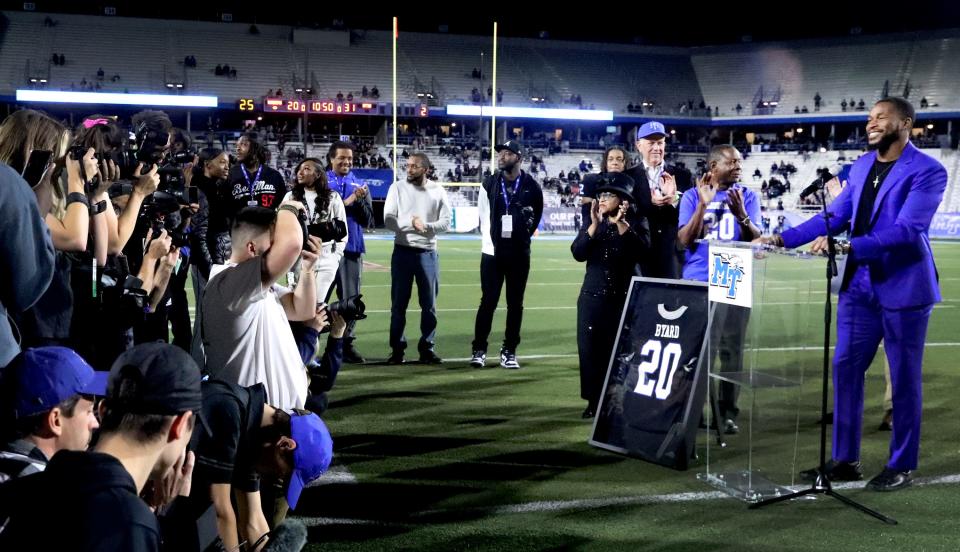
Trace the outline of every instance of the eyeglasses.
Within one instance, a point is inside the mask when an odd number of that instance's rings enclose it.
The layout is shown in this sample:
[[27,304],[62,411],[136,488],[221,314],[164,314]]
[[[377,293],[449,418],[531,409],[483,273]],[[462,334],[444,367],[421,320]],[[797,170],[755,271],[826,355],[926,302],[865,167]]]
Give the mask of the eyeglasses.
[[617,199],[618,195],[614,193],[608,192],[603,192],[599,194],[598,195],[598,200],[602,201],[607,200]]

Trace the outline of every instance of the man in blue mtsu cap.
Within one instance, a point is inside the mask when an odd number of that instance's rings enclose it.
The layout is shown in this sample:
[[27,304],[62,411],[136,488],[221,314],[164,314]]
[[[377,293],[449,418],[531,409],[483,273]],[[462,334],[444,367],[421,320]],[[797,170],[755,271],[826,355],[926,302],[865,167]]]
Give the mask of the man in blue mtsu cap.
[[638,214],[646,217],[650,230],[650,249],[639,262],[642,276],[660,278],[679,278],[681,265],[676,247],[678,224],[678,206],[680,193],[693,186],[686,177],[680,183],[676,177],[678,172],[676,167],[667,166],[665,159],[667,131],[662,123],[650,120],[639,128],[636,137],[636,148],[641,158],[640,163],[625,172],[634,180],[634,199]]
[[[209,380],[202,383],[203,401],[201,416],[203,427],[196,430],[191,448],[197,453],[190,498],[196,512],[202,512],[212,501],[217,519],[217,530],[226,550],[235,549],[244,539],[251,545],[259,541],[270,529],[264,510],[276,506],[261,502],[260,479],[273,483],[282,481],[286,486],[285,492],[286,504],[295,510],[303,489],[327,470],[332,459],[332,440],[326,426],[316,414],[301,410],[290,413],[266,404],[266,393],[262,384],[245,387],[219,380]],[[279,524],[286,512],[286,507],[277,507],[272,516],[273,525]],[[237,511],[230,501],[236,499]]]
[[41,347],[26,350],[17,355],[8,367],[1,371],[0,390],[0,426],[8,432],[2,436],[4,445],[0,453],[0,483],[44,470],[48,461],[60,450],[82,451],[87,449],[93,432],[99,427],[94,411],[95,395],[103,396],[106,392],[108,372],[97,372],[74,351],[63,347]]

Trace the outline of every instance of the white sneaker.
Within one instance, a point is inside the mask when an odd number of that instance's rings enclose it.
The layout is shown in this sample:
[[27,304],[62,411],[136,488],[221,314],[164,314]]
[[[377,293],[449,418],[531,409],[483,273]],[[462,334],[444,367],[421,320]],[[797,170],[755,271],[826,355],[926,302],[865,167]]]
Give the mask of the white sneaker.
[[480,368],[485,367],[486,355],[485,351],[480,350],[476,350],[472,352],[472,357],[469,363],[471,367]]
[[520,365],[517,359],[515,352],[511,350],[501,349],[500,354],[500,366],[507,369],[519,369]]

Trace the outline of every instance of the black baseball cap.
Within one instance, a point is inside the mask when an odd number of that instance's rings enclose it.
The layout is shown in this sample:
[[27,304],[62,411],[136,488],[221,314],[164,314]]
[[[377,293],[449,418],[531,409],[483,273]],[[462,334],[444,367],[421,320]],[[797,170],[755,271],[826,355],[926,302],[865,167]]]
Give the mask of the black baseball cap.
[[[147,343],[136,346],[120,355],[112,366],[108,382],[107,395],[108,404],[125,412],[140,414],[166,415],[173,416],[189,411],[199,414],[202,406],[201,379],[200,371],[192,357],[180,348],[166,343]],[[118,396],[124,381],[136,380],[134,396]]]
[[498,153],[503,150],[508,150],[520,157],[524,156],[523,155],[523,150],[522,146],[518,141],[514,140],[508,140],[502,144],[496,145],[494,150]]

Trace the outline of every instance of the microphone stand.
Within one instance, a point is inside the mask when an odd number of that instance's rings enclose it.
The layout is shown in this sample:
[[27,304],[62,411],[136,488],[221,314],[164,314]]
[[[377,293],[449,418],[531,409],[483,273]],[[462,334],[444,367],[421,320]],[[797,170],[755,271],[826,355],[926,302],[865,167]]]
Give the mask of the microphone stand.
[[[750,505],[749,509],[758,509],[773,504],[809,495],[826,495],[834,498],[849,506],[891,525],[897,525],[896,520],[863,505],[834,491],[826,474],[827,457],[826,452],[826,423],[821,423],[820,428],[820,463],[817,469],[817,475],[811,487],[789,494],[764,500]],[[831,281],[837,274],[836,253],[836,244],[830,230],[830,219],[833,215],[826,208],[826,194],[821,190],[819,194],[822,204],[822,216],[825,223],[828,246],[827,250],[826,283],[826,298],[824,310],[824,321],[825,325],[823,351],[821,410],[821,420],[825,422],[827,417],[828,387],[829,379],[831,324],[832,316]]]

